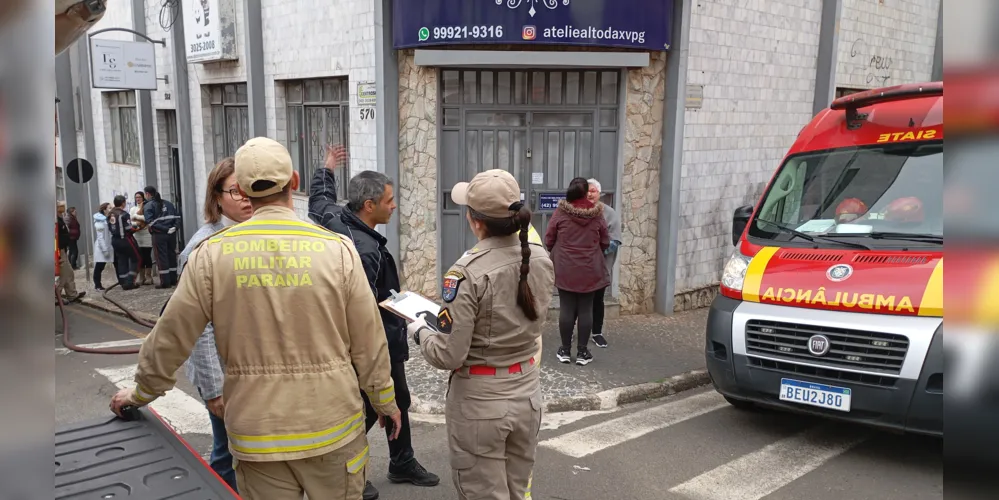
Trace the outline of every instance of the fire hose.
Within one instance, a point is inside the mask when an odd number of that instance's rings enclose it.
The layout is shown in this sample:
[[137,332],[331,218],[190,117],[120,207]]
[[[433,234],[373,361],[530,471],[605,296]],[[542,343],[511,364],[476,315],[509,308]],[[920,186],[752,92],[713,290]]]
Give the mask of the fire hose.
[[[72,351],[85,353],[98,354],[111,354],[115,355],[128,354],[136,354],[140,351],[138,347],[130,348],[91,348],[79,346],[71,342],[70,337],[70,331],[62,297],[56,284],[55,290],[62,322],[62,343],[64,347]],[[116,283],[109,287],[103,292],[102,297],[123,311],[127,317],[137,324],[151,328],[155,325],[155,321],[150,321],[140,318],[117,301],[108,296],[108,291],[119,285]]]

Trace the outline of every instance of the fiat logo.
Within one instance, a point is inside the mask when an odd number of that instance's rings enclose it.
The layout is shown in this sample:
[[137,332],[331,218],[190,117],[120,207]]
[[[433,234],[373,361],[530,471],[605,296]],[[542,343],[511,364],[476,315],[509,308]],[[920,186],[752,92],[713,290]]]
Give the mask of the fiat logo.
[[827,271],[827,276],[829,280],[836,282],[844,281],[852,275],[853,269],[850,265],[844,264],[840,264],[830,267]]
[[815,356],[825,356],[829,351],[831,346],[828,338],[823,335],[814,335],[808,339],[808,352]]

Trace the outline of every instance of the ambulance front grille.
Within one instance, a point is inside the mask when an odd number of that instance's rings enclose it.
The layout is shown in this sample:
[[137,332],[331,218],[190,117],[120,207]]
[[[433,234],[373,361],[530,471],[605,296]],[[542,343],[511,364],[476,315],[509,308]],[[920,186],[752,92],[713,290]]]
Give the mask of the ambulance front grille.
[[[837,368],[848,368],[870,372],[896,375],[900,373],[909,345],[908,339],[904,335],[774,321],[750,320],[746,326],[746,339],[747,353]],[[822,335],[829,339],[830,347],[827,353],[821,356],[812,355],[808,350],[809,339],[816,335]]]

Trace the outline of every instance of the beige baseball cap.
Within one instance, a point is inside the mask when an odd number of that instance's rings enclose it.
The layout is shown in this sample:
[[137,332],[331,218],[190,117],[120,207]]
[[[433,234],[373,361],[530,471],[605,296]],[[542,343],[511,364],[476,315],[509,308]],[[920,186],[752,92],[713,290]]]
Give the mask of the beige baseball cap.
[[520,188],[515,178],[507,171],[500,169],[493,169],[478,174],[469,182],[459,182],[452,188],[451,197],[456,204],[468,206],[477,212],[486,216],[496,218],[507,218],[514,215],[512,206],[521,202]]
[[[240,187],[249,197],[258,198],[269,196],[281,192],[291,180],[294,169],[291,157],[287,149],[277,141],[264,137],[257,137],[249,140],[237,150],[234,156],[236,180]],[[275,184],[265,189],[256,190],[251,186],[260,181],[270,181]]]

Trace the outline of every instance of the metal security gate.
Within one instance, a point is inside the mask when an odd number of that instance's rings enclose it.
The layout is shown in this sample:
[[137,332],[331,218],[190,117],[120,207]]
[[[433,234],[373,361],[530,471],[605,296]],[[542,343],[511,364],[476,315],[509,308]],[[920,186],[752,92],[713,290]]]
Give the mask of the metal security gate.
[[520,184],[522,198],[534,212],[534,225],[543,236],[557,200],[563,197],[570,181],[573,177],[596,178],[602,183],[605,203],[612,204],[616,184],[618,160],[618,125],[621,71],[471,70],[442,70],[439,75],[440,109],[440,161],[442,260],[440,268],[442,274],[476,241],[468,226],[464,209],[450,201],[450,190],[455,183],[470,180],[476,173],[495,168],[510,171]]

